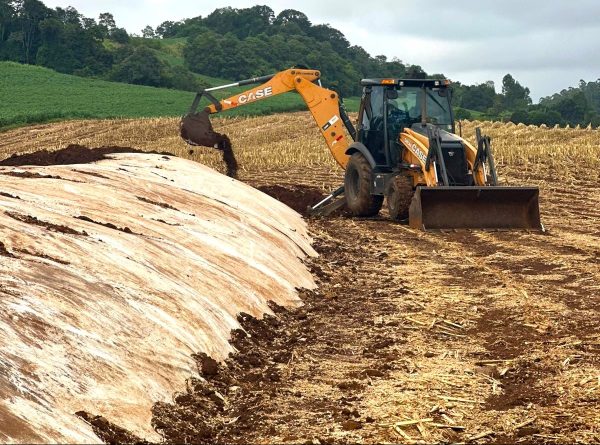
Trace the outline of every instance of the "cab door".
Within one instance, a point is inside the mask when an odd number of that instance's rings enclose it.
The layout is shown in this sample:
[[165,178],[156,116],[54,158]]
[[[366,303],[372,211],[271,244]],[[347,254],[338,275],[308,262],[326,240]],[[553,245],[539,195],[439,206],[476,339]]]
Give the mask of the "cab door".
[[385,129],[386,131],[384,108],[384,87],[374,86],[364,88],[363,95],[359,112],[359,123],[357,140],[365,145],[375,160],[377,166],[386,166],[385,145]]

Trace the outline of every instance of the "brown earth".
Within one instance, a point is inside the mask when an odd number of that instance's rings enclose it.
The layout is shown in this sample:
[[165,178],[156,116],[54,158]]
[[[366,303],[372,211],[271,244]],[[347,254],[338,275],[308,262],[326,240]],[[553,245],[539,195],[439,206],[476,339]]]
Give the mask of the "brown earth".
[[[595,212],[599,196],[587,193],[590,185],[582,181],[565,194],[542,193],[543,221],[550,230],[546,233],[473,231],[419,232],[384,218],[362,219],[341,217],[309,220],[319,258],[308,263],[321,286],[314,292],[300,291],[306,306],[292,311],[274,307],[274,314],[259,321],[241,313],[239,318],[244,329],[232,333],[232,341],[239,352],[220,365],[202,354],[197,355],[198,375],[187,380],[186,391],[175,395],[172,403],[155,404],[152,424],[167,442],[216,443],[373,443],[388,442],[553,443],[597,441],[600,348],[599,319],[597,312],[600,244],[593,226],[580,225],[574,232],[564,217],[563,205],[577,200],[583,213]],[[324,196],[317,185],[326,174],[312,176],[288,171],[283,175],[270,171],[260,177],[247,175],[247,181],[300,211]],[[334,187],[342,178],[330,174],[327,186]]]
[[[34,165],[40,166],[57,165],[82,164],[95,162],[106,158],[106,155],[113,153],[148,153],[149,151],[140,150],[132,147],[110,146],[105,146],[94,148],[90,148],[80,145],[72,144],[60,150],[40,150],[33,153],[28,153],[20,155],[15,154],[0,161],[0,166],[11,166]],[[232,145],[228,137],[224,135],[220,135],[218,150],[222,151],[223,155],[223,161],[226,167],[226,174],[231,177],[237,177],[238,165],[233,150]],[[171,153],[150,151],[150,153],[166,155],[174,155]]]
[[[186,390],[173,396],[173,402],[155,404],[152,424],[167,442],[296,443],[415,442],[530,443],[600,442],[598,405],[600,401],[600,318],[597,311],[600,295],[600,197],[595,179],[573,178],[568,185],[556,179],[551,171],[526,177],[507,166],[503,170],[513,183],[540,185],[542,218],[548,233],[477,231],[420,232],[381,217],[369,219],[338,217],[308,220],[320,257],[308,263],[320,285],[316,292],[299,291],[306,305],[294,311],[273,306],[274,314],[259,321],[240,313],[243,330],[232,332],[232,341],[239,352],[220,365],[202,354],[196,355],[198,374],[185,381]],[[318,167],[244,173],[242,179],[301,211],[341,183],[341,177]],[[105,442],[138,440],[112,424],[91,414],[85,414]]]
[[[106,158],[106,155],[113,153],[120,153],[143,152],[142,150],[138,150],[130,147],[108,146],[94,148],[90,148],[79,145],[73,144],[62,149],[54,151],[42,150],[21,155],[13,155],[1,161],[0,166],[11,166],[34,165],[40,166],[57,165],[82,164],[95,162]],[[168,153],[159,153],[167,155]]]
[[316,187],[306,186],[283,186],[275,184],[276,185],[265,185],[257,186],[257,189],[284,203],[296,211],[301,214],[306,214],[308,208],[314,205],[324,199],[326,195],[322,190]]

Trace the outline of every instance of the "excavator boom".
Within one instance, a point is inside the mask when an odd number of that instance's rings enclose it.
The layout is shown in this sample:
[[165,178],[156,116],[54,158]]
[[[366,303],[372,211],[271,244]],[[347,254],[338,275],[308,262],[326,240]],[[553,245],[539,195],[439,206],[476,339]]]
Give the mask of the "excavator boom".
[[[198,93],[188,114],[183,117],[180,127],[182,138],[192,145],[205,146],[222,149],[226,136],[215,132],[210,122],[209,115],[232,109],[267,99],[277,95],[292,91],[298,92],[305,102],[324,138],[333,156],[340,166],[344,168],[348,161],[348,157],[345,153],[350,143],[345,131],[353,138],[355,134],[354,129],[348,118],[337,93],[314,83],[320,79],[320,71],[293,68],[272,75],[260,77],[208,89]],[[212,95],[212,91],[247,85],[259,83],[256,87],[224,99],[218,100]],[[211,103],[200,112],[196,111],[202,97],[209,99]]]

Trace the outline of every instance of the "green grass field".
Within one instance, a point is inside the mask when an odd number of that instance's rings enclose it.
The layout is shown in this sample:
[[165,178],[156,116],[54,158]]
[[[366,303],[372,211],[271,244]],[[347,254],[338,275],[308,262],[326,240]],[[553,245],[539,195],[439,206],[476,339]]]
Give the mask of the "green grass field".
[[[6,62],[0,62],[0,119],[0,130],[29,124],[70,119],[89,118],[99,118],[180,116],[187,111],[194,97],[195,93],[97,80],[62,74],[42,67]],[[259,115],[307,109],[302,100],[296,93],[287,93],[261,102],[249,105],[224,113],[230,115]],[[206,77],[206,81],[212,85],[223,82],[219,79]],[[223,93],[234,94],[244,89],[237,88]],[[354,110],[355,101],[350,100],[350,109]]]

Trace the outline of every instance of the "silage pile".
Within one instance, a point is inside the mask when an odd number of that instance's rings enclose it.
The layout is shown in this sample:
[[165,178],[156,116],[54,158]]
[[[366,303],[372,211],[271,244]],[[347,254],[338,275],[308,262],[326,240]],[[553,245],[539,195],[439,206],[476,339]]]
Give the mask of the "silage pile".
[[314,288],[313,278],[300,259],[314,254],[301,216],[263,193],[194,162],[158,154],[120,153],[94,163],[71,165],[0,167],[0,442],[99,442],[90,427],[73,413],[80,411],[101,415],[146,439],[159,440],[150,427],[151,407],[155,401],[169,401],[185,379],[197,372],[191,354],[202,351],[219,360],[233,350],[228,342],[231,330],[239,327],[235,316],[242,311],[257,316],[269,311],[269,299],[281,305],[300,305],[295,288]]

